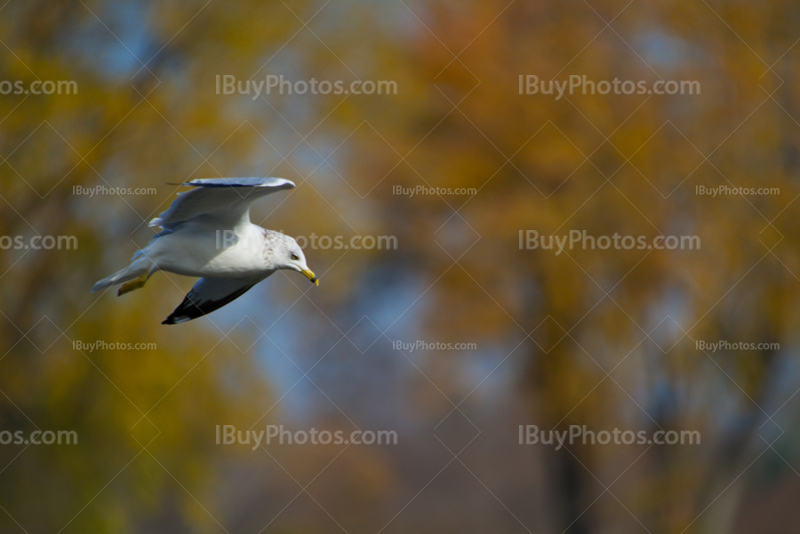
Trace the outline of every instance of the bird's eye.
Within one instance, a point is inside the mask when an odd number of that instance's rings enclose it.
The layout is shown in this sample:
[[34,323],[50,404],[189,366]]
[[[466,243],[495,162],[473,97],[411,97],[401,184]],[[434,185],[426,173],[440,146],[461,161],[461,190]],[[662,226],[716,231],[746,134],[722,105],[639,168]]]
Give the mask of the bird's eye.
[[294,261],[300,260],[299,259],[298,255],[294,254],[291,254],[291,259]]

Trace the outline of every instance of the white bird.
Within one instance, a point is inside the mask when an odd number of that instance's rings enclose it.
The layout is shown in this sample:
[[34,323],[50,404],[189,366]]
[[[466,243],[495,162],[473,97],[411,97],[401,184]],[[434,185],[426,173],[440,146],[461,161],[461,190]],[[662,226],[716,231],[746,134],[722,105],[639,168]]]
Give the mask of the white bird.
[[150,227],[159,225],[162,229],[145,248],[135,253],[128,267],[96,283],[91,292],[102,290],[118,284],[125,284],[119,289],[118,296],[143,287],[153,272],[164,271],[186,276],[201,277],[182,302],[162,324],[177,324],[203,316],[231,302],[280,268],[301,272],[315,284],[319,283],[314,273],[308,268],[303,251],[292,237],[252,224],[249,217],[250,206],[256,200],[270,193],[295,187],[294,182],[279,178],[222,178],[218,179],[198,179],[179,185],[194,186],[192,190],[180,194],[168,209],[150,222]]

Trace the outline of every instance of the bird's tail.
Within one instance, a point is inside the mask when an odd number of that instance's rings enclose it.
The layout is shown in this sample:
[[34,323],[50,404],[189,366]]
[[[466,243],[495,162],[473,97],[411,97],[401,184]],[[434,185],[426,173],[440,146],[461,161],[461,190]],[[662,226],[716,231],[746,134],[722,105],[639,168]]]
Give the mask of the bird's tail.
[[152,262],[148,261],[143,258],[139,258],[124,269],[117,272],[97,282],[92,289],[92,293],[103,290],[115,285],[124,283],[134,281],[120,289],[119,295],[123,294],[143,286],[146,281],[154,270]]

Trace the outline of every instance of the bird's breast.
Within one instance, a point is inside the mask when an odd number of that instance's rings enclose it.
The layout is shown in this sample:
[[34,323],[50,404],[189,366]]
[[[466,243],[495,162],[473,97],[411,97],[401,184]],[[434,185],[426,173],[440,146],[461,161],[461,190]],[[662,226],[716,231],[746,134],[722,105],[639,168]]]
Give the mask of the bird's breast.
[[251,232],[238,232],[231,230],[195,229],[187,229],[165,236],[160,242],[159,267],[163,270],[187,276],[231,278],[263,274],[268,270],[263,254],[263,239]]

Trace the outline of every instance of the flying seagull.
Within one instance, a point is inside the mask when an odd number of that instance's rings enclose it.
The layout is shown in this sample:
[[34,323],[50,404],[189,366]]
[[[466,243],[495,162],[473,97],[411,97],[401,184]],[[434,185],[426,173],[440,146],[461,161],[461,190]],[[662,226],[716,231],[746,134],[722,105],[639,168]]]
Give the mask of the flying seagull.
[[177,324],[203,316],[231,302],[279,269],[288,269],[302,273],[318,286],[318,279],[308,267],[302,250],[293,238],[252,224],[249,217],[250,206],[256,200],[271,193],[296,187],[293,182],[280,178],[221,178],[217,179],[197,179],[181,184],[194,188],[179,194],[168,209],[150,222],[150,227],[159,226],[163,228],[145,248],[135,253],[128,267],[95,283],[92,293],[122,283],[118,296],[143,287],[153,273],[160,271],[201,278],[193,287],[182,302],[162,324]]

